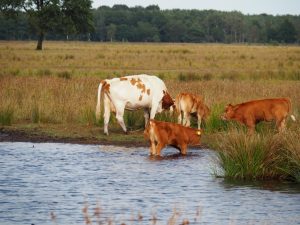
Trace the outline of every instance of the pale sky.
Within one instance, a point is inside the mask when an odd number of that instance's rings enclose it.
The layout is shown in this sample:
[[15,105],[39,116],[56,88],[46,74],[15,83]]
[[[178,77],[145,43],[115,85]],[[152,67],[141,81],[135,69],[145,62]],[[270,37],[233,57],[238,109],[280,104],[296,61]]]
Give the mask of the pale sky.
[[102,5],[110,6],[110,7],[116,4],[124,4],[130,7],[139,6],[145,7],[149,5],[158,5],[162,9],[196,9],[201,10],[208,9],[212,9],[224,11],[234,11],[234,10],[242,12],[244,14],[259,14],[263,13],[275,15],[283,15],[287,14],[296,15],[300,15],[300,0],[93,0],[93,8],[97,8]]

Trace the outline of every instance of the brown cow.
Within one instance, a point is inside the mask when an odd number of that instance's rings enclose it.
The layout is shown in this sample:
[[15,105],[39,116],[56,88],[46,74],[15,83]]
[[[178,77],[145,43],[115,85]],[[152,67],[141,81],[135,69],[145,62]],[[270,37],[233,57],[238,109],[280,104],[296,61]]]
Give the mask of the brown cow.
[[[190,116],[192,115],[197,117],[198,125],[198,129],[200,129],[202,120],[205,121],[207,118],[210,112],[209,108],[204,104],[204,100],[202,96],[197,95],[189,93],[182,93],[178,94],[175,100],[175,110],[178,116],[178,123],[188,127],[190,126]],[[182,118],[182,112],[183,114],[183,121]]]
[[144,132],[145,139],[149,139],[150,143],[150,155],[155,155],[160,156],[161,150],[167,145],[172,146],[180,150],[181,154],[186,155],[187,151],[187,145],[200,145],[201,130],[186,127],[173,123],[168,122],[158,121],[151,119],[148,124]]
[[[271,121],[275,120],[278,131],[282,131],[285,127],[286,119],[291,109],[291,102],[289,98],[277,98],[273,99],[269,99],[255,100],[235,105],[228,104],[225,109],[225,113],[220,117],[224,120],[234,120],[239,122],[247,126],[249,133],[253,133],[255,129],[256,124],[262,121]],[[295,117],[291,114],[291,118],[295,121]]]

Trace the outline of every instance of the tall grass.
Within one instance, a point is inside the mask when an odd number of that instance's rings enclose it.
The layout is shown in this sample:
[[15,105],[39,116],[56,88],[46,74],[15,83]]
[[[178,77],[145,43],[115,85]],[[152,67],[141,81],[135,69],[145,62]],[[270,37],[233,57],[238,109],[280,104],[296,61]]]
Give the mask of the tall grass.
[[0,110],[0,124],[3,125],[11,125],[13,121],[14,113],[14,109],[10,107],[7,107]]
[[238,129],[233,129],[226,133],[219,133],[213,146],[218,151],[217,155],[220,166],[223,171],[223,174],[218,174],[226,178],[254,180],[277,179],[285,179],[300,182],[299,178],[300,172],[300,149],[299,140],[300,136],[299,129],[287,131],[283,133],[276,134],[272,133],[249,135]]
[[[277,80],[299,80],[299,68],[300,64],[299,55],[299,46],[293,46],[280,47],[268,46],[242,45],[206,44],[166,44],[112,43],[62,42],[45,42],[45,47],[43,52],[38,52],[34,51],[35,42],[6,42],[4,41],[0,43],[1,65],[0,75],[29,76],[27,75],[47,76],[54,74],[64,73],[64,71],[72,71],[72,77],[85,75],[106,77],[119,75],[144,73],[155,74],[164,74],[166,80],[170,78],[185,81],[220,79],[238,80],[242,79]],[[70,76],[61,74],[63,76]]]
[[299,127],[294,130],[296,131],[291,131],[281,136],[282,140],[284,144],[282,147],[282,151],[281,155],[283,156],[282,163],[280,167],[280,170],[288,177],[294,180],[299,183],[300,183],[300,141],[299,143],[300,137],[300,131]]

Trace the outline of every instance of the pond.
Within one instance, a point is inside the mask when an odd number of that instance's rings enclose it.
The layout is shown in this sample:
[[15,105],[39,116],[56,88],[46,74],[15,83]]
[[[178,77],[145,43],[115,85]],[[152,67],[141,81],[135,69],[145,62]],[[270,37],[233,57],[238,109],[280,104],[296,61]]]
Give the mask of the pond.
[[269,182],[257,183],[239,183],[227,182],[221,178],[217,178],[212,174],[217,167],[215,161],[215,152],[205,149],[189,149],[188,155],[184,157],[177,154],[176,150],[172,148],[165,149],[162,153],[163,157],[159,158],[149,158],[147,148],[130,148],[111,146],[81,145],[54,143],[17,143],[1,142],[0,149],[0,225],[23,224],[84,224],[89,221],[96,224],[179,224],[184,221],[190,224],[300,224],[300,185]]

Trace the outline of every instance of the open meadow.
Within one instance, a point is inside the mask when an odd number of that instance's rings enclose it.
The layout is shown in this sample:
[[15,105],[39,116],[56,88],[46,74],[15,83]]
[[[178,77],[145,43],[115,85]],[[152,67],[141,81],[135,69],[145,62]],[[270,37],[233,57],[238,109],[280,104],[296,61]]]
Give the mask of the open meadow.
[[[121,143],[146,143],[142,138],[143,122],[143,112],[126,113],[125,121],[131,131],[129,136],[123,135],[120,127],[112,115],[110,126],[111,135],[107,137],[103,135],[102,121],[95,121],[95,110],[98,85],[101,79],[119,77],[126,75],[143,73],[156,75],[163,79],[173,98],[181,92],[190,92],[204,96],[207,104],[211,109],[211,115],[207,122],[204,130],[203,143],[209,146],[220,133],[237,125],[225,123],[219,118],[226,104],[231,103],[235,104],[253,99],[280,97],[289,97],[292,101],[292,113],[297,117],[297,122],[288,121],[288,130],[299,132],[300,98],[300,46],[294,46],[202,44],[111,43],[79,42],[45,42],[44,51],[35,51],[35,42],[12,42],[1,41],[0,46],[0,124],[3,131],[19,131],[33,135],[42,135],[59,138],[81,138],[91,141],[106,141],[112,144]],[[274,124],[264,123],[256,128],[260,134],[274,129]],[[167,113],[157,115],[157,119],[177,121]]]

